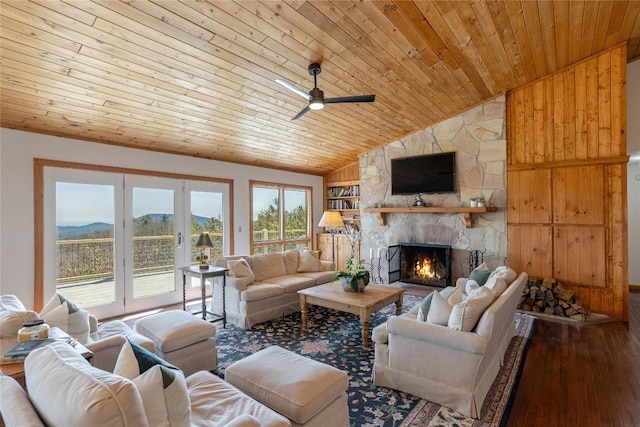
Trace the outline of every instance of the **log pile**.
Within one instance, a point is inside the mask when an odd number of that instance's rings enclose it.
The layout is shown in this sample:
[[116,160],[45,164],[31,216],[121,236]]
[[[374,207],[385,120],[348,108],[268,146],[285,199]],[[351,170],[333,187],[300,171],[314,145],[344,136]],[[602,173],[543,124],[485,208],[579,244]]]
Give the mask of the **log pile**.
[[575,320],[584,321],[590,316],[590,311],[584,308],[580,298],[575,295],[573,291],[567,288],[561,283],[554,278],[547,278],[543,279],[533,279],[528,281],[524,288],[519,304],[518,308],[525,311],[531,311],[535,313],[542,313],[567,317]]

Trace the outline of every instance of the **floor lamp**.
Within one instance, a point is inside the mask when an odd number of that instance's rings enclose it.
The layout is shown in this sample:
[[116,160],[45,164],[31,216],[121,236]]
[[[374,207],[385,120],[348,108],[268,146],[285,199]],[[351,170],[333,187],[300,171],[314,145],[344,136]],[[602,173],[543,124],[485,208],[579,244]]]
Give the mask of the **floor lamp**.
[[336,263],[335,262],[335,233],[340,227],[344,227],[344,223],[341,216],[340,212],[334,211],[324,211],[322,216],[318,225],[322,227],[328,228],[331,234],[332,238],[332,262]]

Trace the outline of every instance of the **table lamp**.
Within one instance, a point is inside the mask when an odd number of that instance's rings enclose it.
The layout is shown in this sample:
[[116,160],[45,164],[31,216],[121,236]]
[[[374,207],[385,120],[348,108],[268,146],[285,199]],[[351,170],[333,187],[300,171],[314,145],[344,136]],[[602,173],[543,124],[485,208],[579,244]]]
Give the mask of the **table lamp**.
[[344,227],[344,223],[342,219],[341,213],[337,211],[324,211],[322,216],[318,225],[322,227],[328,228],[331,234],[332,238],[332,262],[336,263],[335,262],[335,234],[340,227]]
[[204,249],[213,247],[212,240],[207,232],[202,232],[199,236],[195,244],[195,247],[200,248],[200,255],[196,258],[199,262],[200,269],[208,269],[209,265],[208,264],[208,256],[204,254]]

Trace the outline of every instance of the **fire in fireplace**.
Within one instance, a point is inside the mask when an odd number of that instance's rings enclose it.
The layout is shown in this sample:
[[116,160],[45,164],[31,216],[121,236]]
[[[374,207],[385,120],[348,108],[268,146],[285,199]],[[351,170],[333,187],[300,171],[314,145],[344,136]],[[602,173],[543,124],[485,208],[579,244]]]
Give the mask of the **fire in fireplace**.
[[450,284],[451,268],[451,247],[447,245],[426,244],[414,243],[402,243],[400,246],[400,275],[399,280],[404,282],[420,284],[432,286],[445,287]]

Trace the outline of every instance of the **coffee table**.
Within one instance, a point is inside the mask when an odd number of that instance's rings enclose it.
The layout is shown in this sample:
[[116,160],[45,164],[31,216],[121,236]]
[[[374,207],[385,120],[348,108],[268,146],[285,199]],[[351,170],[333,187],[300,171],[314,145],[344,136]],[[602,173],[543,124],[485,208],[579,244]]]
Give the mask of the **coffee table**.
[[307,329],[308,305],[315,305],[359,315],[362,328],[362,340],[364,348],[369,346],[369,325],[371,314],[392,303],[396,303],[396,315],[400,315],[402,307],[404,290],[397,287],[371,284],[366,287],[363,292],[357,293],[344,291],[340,284],[336,282],[299,290],[302,318],[302,328]]
[[[26,388],[25,377],[24,362],[17,362],[19,363],[4,364],[0,365],[0,375],[5,375],[10,376],[17,380],[20,385],[24,388]],[[90,361],[93,356],[93,352],[75,340],[71,340],[70,345],[87,360]],[[49,330],[49,339],[54,340],[59,340],[68,342],[70,336],[59,328],[57,327],[51,327]],[[0,339],[0,354],[8,350],[17,344],[17,335]]]

